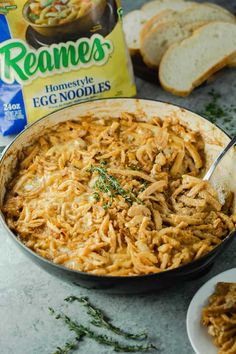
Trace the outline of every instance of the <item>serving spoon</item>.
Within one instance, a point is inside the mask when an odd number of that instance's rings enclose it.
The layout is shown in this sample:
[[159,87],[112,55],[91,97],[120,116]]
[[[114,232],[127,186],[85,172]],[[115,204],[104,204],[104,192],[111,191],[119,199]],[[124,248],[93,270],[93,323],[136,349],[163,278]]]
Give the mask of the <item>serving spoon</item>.
[[206,173],[204,177],[203,176],[203,181],[209,181],[216,168],[224,156],[236,143],[236,136],[235,136],[224,149],[219,155],[216,159],[212,164],[208,171]]

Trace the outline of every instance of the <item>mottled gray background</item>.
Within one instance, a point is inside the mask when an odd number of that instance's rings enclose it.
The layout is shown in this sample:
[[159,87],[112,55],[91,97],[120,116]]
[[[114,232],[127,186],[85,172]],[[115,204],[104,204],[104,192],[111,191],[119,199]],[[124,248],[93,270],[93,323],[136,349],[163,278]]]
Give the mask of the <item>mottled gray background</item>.
[[[114,323],[128,329],[133,329],[137,330],[146,329],[159,348],[158,353],[167,354],[193,354],[187,335],[185,322],[188,306],[193,296],[200,286],[213,276],[225,270],[236,267],[236,240],[223,255],[218,258],[217,262],[209,273],[200,279],[179,285],[178,287],[150,295],[126,296],[107,295],[100,291],[90,291],[67,284],[51,276],[40,269],[23,256],[15,246],[7,237],[6,233],[0,227],[0,354],[52,354],[57,345],[62,345],[73,336],[64,326],[49,316],[48,311],[48,306],[52,306],[58,309],[63,309],[74,318],[86,323],[87,319],[85,311],[80,308],[78,304],[67,306],[63,305],[63,298],[72,294],[89,296],[92,302],[106,311],[109,316],[114,319]],[[165,92],[158,87],[138,79],[137,84],[139,97],[153,98],[179,104],[197,111],[202,111],[210,100],[209,93],[213,88],[221,94],[221,104],[229,108],[235,104],[236,92],[236,69],[225,69],[216,75],[213,81],[195,90],[189,98],[177,98]],[[86,339],[76,353],[87,354],[111,354],[112,350],[98,345],[92,341]],[[138,7],[146,1],[122,0],[125,12]],[[226,125],[222,119],[217,119],[217,123],[224,126],[231,134],[236,128],[235,118],[236,112]],[[236,1],[211,1],[222,5],[236,12]]]

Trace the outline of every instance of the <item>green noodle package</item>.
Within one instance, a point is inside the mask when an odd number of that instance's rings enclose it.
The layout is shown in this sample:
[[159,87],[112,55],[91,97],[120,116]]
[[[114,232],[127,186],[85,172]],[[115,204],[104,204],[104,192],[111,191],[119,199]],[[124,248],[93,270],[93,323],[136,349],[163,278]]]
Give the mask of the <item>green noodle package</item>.
[[132,71],[122,29],[122,9],[119,1],[111,0],[52,0],[4,1],[0,0],[0,128],[3,135],[15,134],[22,130],[26,125],[60,108],[85,100],[109,97],[134,96],[136,92]]

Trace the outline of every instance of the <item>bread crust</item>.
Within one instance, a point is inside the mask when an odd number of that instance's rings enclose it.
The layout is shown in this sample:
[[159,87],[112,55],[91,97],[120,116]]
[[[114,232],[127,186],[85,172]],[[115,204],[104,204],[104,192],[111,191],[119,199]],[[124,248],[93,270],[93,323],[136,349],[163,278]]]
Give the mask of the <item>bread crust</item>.
[[232,68],[236,68],[236,55],[234,55],[230,60],[228,64],[228,67]]
[[131,57],[135,56],[139,54],[140,54],[140,49],[128,48],[129,53]]

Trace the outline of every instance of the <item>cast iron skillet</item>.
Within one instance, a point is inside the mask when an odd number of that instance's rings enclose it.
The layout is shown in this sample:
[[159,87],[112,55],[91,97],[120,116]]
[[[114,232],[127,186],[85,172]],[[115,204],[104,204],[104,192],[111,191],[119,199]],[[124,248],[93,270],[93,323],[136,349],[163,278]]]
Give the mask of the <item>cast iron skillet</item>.
[[[40,256],[25,246],[8,227],[3,216],[2,212],[0,218],[8,234],[20,250],[36,264],[51,274],[62,279],[83,287],[94,289],[101,289],[107,292],[125,294],[143,293],[161,289],[176,284],[181,284],[181,282],[198,277],[205,273],[212,265],[217,260],[217,256],[223,252],[230,244],[235,236],[236,231],[231,232],[220,245],[204,256],[185,265],[172,270],[150,275],[132,276],[119,277],[115,276],[100,276],[72,270],[53,263]],[[15,139],[4,151],[0,160],[0,190],[1,204],[3,201],[5,190],[5,185],[10,177],[15,160],[17,151],[34,139],[44,128],[69,119],[75,119],[78,115],[84,115],[95,111],[98,112],[104,111],[111,114],[120,110],[133,112],[136,110],[150,111],[155,110],[156,115],[163,116],[163,110],[167,110],[167,116],[170,111],[180,112],[186,122],[190,119],[195,127],[206,126],[207,134],[216,134],[217,138],[222,139],[225,145],[230,138],[219,128],[214,126],[205,119],[183,108],[152,100],[125,99],[115,99],[97,100],[85,103],[77,104],[53,113],[39,120],[28,127],[18,135]],[[230,165],[234,165],[232,160],[236,160],[235,151]],[[235,182],[235,192],[236,190],[236,180]],[[228,173],[226,169],[224,173]]]

